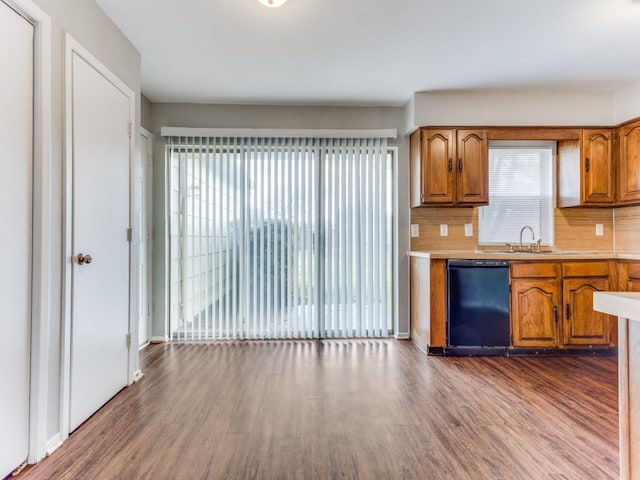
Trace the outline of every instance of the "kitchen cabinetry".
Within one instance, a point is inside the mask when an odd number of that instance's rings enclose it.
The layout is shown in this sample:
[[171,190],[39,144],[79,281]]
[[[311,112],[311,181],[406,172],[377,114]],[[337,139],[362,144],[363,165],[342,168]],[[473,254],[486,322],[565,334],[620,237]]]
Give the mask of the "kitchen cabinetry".
[[588,206],[612,206],[615,202],[615,178],[613,146],[614,142],[614,132],[610,129],[582,129],[580,141],[570,140],[558,141],[558,207]]
[[412,135],[410,141],[411,183],[411,207],[434,205],[474,206],[488,204],[488,133],[486,129],[461,130],[421,128]]
[[542,348],[566,348],[592,346],[609,346],[611,342],[611,328],[609,316],[593,311],[593,292],[610,290],[609,262],[545,262],[511,263],[511,312],[512,346],[517,347]]
[[572,262],[563,264],[563,300],[564,304],[563,327],[563,345],[610,345],[610,331],[609,316],[593,310],[593,292],[598,291],[610,291],[609,268],[608,262]]
[[640,203],[640,121],[636,121],[620,127],[618,131],[618,194],[617,203],[621,205],[626,205],[636,203]]
[[640,262],[634,261],[619,261],[618,265],[619,277],[619,290],[625,292],[640,292]]
[[526,264],[511,264],[511,324],[512,346],[519,347],[552,348],[558,346],[558,328],[560,297],[561,288],[559,279],[560,269],[560,263],[526,263]]

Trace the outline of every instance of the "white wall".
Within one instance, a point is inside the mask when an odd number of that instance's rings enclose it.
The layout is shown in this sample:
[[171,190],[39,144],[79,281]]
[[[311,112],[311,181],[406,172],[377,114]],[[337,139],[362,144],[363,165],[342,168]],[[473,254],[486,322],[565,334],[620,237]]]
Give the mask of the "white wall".
[[[140,89],[140,56],[135,48],[92,0],[33,0],[52,20],[52,39],[51,43],[52,65],[52,175],[51,196],[52,240],[50,265],[53,279],[50,286],[50,319],[48,373],[47,430],[47,438],[54,443],[60,431],[60,373],[61,339],[62,258],[62,236],[63,154],[64,122],[63,118],[64,100],[64,33],[68,32],[132,89],[139,97]],[[140,105],[138,99],[136,113],[138,119],[140,116]]]
[[615,94],[615,113],[616,123],[622,123],[634,118],[640,117],[640,80],[617,90]]
[[549,126],[586,126],[590,125],[607,126],[616,124],[613,92],[555,91],[513,91],[505,92],[483,91],[445,91],[443,92],[417,92],[409,104],[413,110],[413,122],[410,129],[414,130],[420,126],[524,126],[528,125]]
[[[373,129],[396,128],[401,136],[406,128],[404,108],[382,107],[346,107],[264,106],[187,104],[153,104],[152,111],[154,142],[154,205],[153,276],[153,337],[162,337],[167,334],[167,320],[165,286],[165,208],[165,167],[164,140],[160,135],[160,128],[164,126],[181,127],[258,128],[345,129]],[[409,249],[408,152],[408,138],[400,136],[397,141],[398,150],[399,212],[398,224],[400,233],[398,242],[399,280],[400,299],[396,308],[399,322],[396,333],[405,334],[409,333],[408,316],[408,260],[405,253]]]

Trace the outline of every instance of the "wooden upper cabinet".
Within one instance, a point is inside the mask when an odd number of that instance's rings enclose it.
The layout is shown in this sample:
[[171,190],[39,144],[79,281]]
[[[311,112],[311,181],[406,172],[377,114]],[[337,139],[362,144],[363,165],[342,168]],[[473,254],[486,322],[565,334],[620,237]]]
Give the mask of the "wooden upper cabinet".
[[615,201],[615,177],[613,147],[614,141],[613,131],[609,129],[583,129],[580,140],[564,140],[558,142],[558,207],[593,206],[613,206]]
[[595,204],[605,204],[612,205],[615,201],[615,191],[613,158],[613,147],[614,137],[611,129],[595,130],[588,129],[582,131],[581,153],[581,167],[583,178],[582,183],[582,201],[583,205]]
[[488,139],[487,130],[458,130],[457,135],[457,172],[456,193],[457,203],[488,204]]
[[422,171],[422,203],[454,203],[454,162],[455,152],[454,148],[455,130],[427,130],[423,132],[421,145],[422,151],[421,155]]
[[410,138],[411,184],[411,207],[430,205],[486,205],[488,201],[488,131],[481,129],[473,130],[437,129],[422,128],[415,132]]
[[623,204],[640,203],[640,120],[621,127],[618,133],[618,203]]

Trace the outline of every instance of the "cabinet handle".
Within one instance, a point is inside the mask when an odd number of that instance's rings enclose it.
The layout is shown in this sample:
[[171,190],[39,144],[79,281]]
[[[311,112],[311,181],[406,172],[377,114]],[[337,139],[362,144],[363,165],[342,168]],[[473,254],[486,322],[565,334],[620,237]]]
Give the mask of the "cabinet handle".
[[566,316],[567,320],[571,318],[571,308],[570,304],[567,303],[566,306]]
[[590,160],[589,158],[585,158],[585,171],[588,173],[590,170]]
[[462,173],[463,167],[462,159],[458,159],[458,172],[461,173]]
[[558,307],[556,306],[554,306],[554,319],[557,324],[558,321]]
[[448,172],[451,173],[452,173],[453,169],[453,161],[450,157],[448,160]]

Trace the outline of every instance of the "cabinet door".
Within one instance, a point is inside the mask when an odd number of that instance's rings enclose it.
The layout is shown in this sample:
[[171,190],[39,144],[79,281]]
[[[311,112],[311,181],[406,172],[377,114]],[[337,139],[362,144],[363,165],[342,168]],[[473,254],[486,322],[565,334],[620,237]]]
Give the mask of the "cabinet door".
[[457,203],[488,204],[488,130],[457,130],[457,157],[455,166],[457,179],[456,184],[456,195]]
[[629,292],[640,292],[640,279],[631,279],[631,278],[627,280],[626,291]]
[[582,204],[613,204],[615,200],[613,163],[613,135],[610,129],[604,130],[583,130],[582,137],[582,154],[581,158],[582,180]]
[[573,278],[564,280],[563,285],[564,314],[563,319],[563,339],[565,345],[608,345],[610,341],[610,325],[608,315],[593,310],[593,293],[597,291],[609,291],[609,278]]
[[511,304],[511,315],[512,341],[514,347],[556,347],[558,343],[558,322],[559,314],[558,310],[560,286],[557,279],[519,279],[512,281]]
[[454,203],[454,140],[455,132],[451,130],[423,130],[422,137],[421,153],[422,157],[422,203],[426,204],[435,203],[439,204]]
[[619,131],[619,163],[618,182],[619,202],[623,203],[640,202],[640,121],[623,127]]

